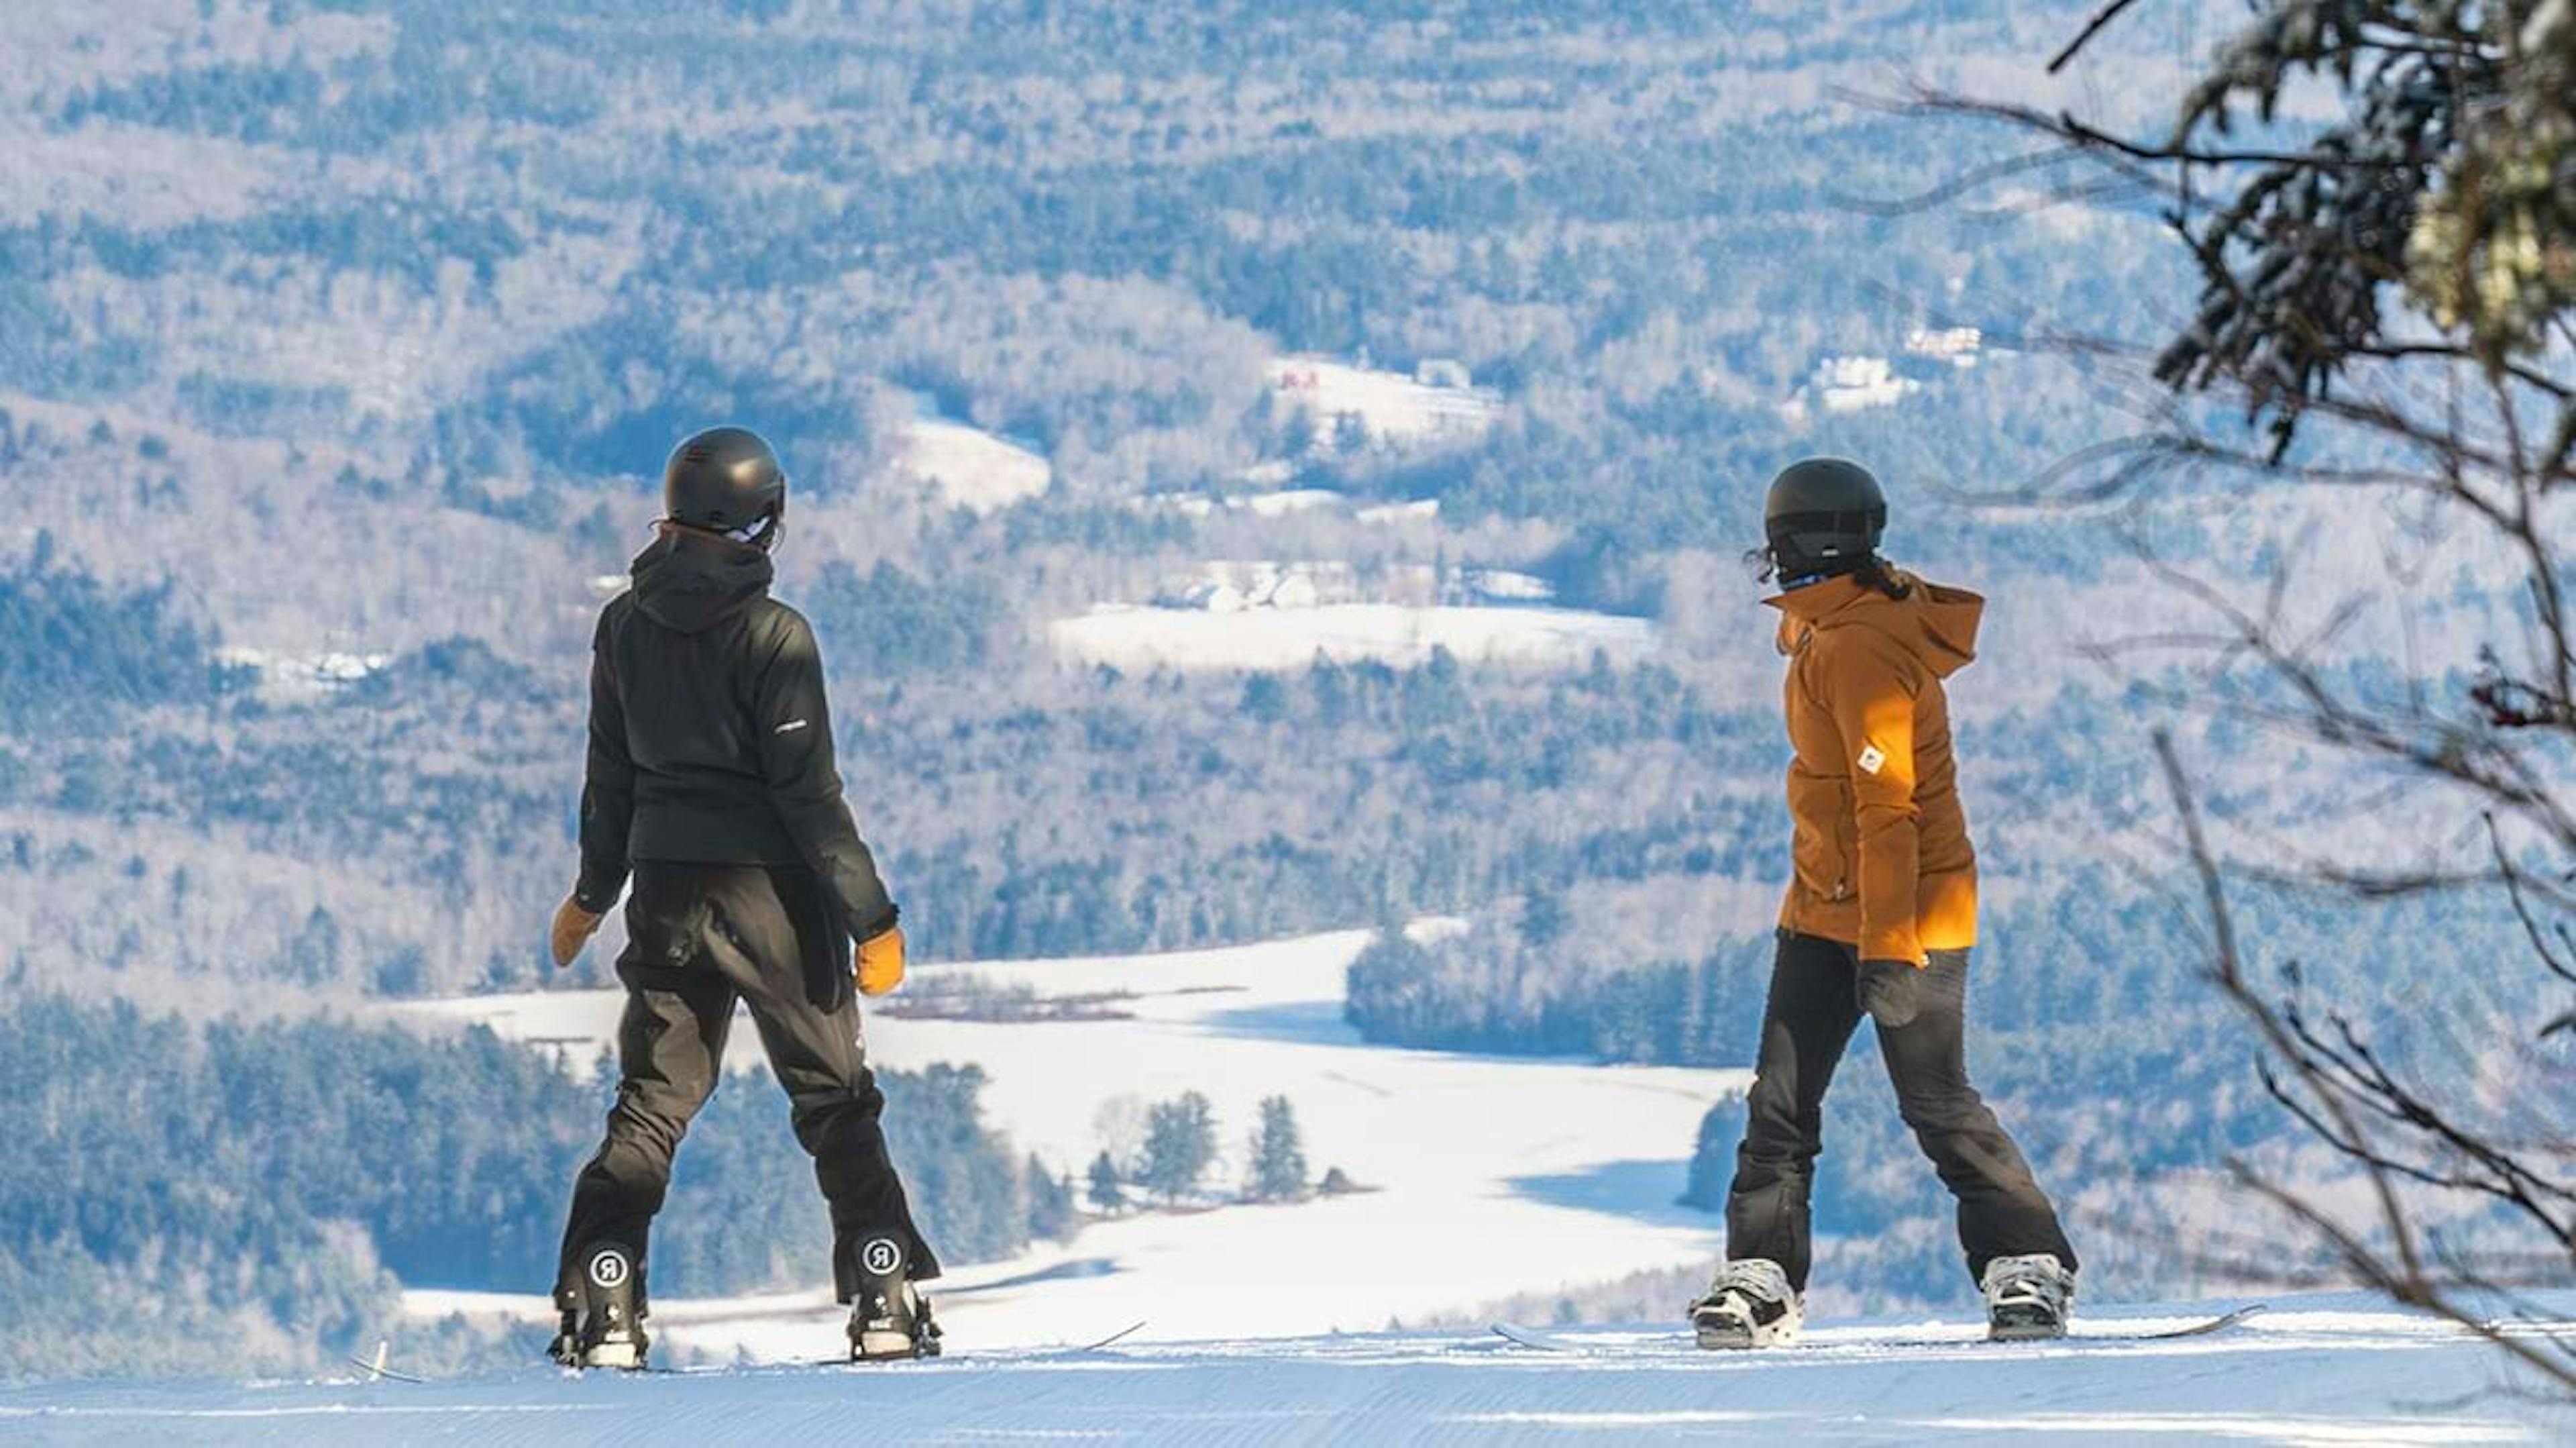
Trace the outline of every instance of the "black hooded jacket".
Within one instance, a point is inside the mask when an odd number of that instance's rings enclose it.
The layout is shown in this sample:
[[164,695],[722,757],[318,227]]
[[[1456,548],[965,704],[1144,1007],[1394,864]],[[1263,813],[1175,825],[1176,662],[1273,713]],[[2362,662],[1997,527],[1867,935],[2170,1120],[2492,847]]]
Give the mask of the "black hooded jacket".
[[574,898],[585,909],[603,912],[616,902],[634,861],[805,866],[821,880],[851,938],[866,941],[895,923],[896,912],[842,796],[818,646],[805,618],[767,595],[774,568],[766,552],[710,534],[672,527],[633,561],[633,586],[604,607],[595,635],[587,772],[580,813],[582,869]]

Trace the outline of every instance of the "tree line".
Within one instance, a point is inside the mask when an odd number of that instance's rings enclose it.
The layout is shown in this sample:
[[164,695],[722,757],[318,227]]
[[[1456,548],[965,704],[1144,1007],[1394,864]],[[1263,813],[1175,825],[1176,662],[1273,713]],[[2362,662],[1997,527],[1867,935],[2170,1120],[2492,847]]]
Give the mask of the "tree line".
[[[186,1022],[123,1002],[88,1006],[55,995],[21,995],[0,1019],[0,1259],[0,1377],[221,1364],[234,1371],[306,1370],[398,1328],[401,1286],[550,1290],[564,1205],[579,1161],[595,1146],[614,1070],[584,1079],[479,1027],[441,1038],[338,1020]],[[776,1087],[757,1071],[727,1077],[679,1154],[673,1200],[656,1227],[655,1286],[671,1295],[717,1295],[810,1282],[829,1259],[830,1223]],[[1065,1182],[1010,1154],[979,1115],[980,1071],[936,1065],[920,1072],[882,1072],[889,1145],[944,1256],[962,1263],[1004,1256],[1069,1227]],[[452,1329],[439,1351],[508,1357],[525,1347]]]

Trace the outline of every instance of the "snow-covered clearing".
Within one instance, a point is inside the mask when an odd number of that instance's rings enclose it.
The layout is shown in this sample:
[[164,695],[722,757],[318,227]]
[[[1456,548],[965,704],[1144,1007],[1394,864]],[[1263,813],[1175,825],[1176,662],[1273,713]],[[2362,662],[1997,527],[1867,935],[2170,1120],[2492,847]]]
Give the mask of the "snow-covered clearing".
[[1329,438],[1334,421],[1345,414],[1356,414],[1371,440],[1401,446],[1472,439],[1491,427],[1501,413],[1501,397],[1491,389],[1433,384],[1405,374],[1364,368],[1312,356],[1298,355],[1273,359],[1266,375],[1282,411],[1306,409]]
[[[1871,1347],[1867,1328],[1821,1333],[1825,1347],[1724,1356],[1690,1350],[1676,1332],[1568,1331],[1596,1354],[1534,1352],[1475,1331],[1121,1345],[1093,1352],[983,1351],[934,1362],[871,1367],[755,1368],[571,1379],[545,1368],[419,1385],[346,1379],[316,1383],[64,1383],[0,1390],[0,1433],[64,1442],[300,1440],[616,1443],[1073,1440],[1221,1443],[1597,1442],[1608,1432],[1654,1441],[1684,1438],[1781,1443],[1979,1443],[2007,1439],[2113,1444],[2461,1445],[2566,1442],[2576,1426],[2567,1413],[2505,1392],[2494,1352],[2461,1333],[2347,1298],[2298,1299],[2224,1336],[2179,1342]],[[1258,1318],[1264,1303],[1247,1293],[1243,1317]],[[2180,1314],[2167,1308],[2137,1315],[2169,1322]]]
[[[1233,1184],[1260,1098],[1283,1093],[1294,1102],[1314,1172],[1338,1165],[1368,1191],[1300,1204],[1135,1214],[1089,1225],[1071,1244],[950,1272],[937,1291],[942,1319],[957,1347],[1093,1340],[1143,1318],[1155,1340],[1369,1330],[1519,1291],[1540,1291],[1707,1259],[1719,1244],[1714,1219],[1675,1207],[1696,1125],[1709,1103],[1742,1086],[1745,1073],[1479,1057],[1367,1047],[1341,1019],[1344,970],[1369,937],[1356,930],[1233,949],[1119,958],[917,967],[916,981],[973,978],[1060,994],[1133,991],[1132,1019],[1001,1024],[875,1017],[868,1028],[872,1059],[889,1067],[972,1062],[987,1071],[986,1114],[1021,1148],[1078,1171],[1098,1150],[1103,1106],[1145,1104],[1197,1089],[1212,1098],[1227,1153],[1218,1175]],[[836,1342],[839,1318],[821,1286],[810,1292],[709,1304],[656,1299],[655,1319],[674,1348],[765,1360],[808,1356]],[[589,1062],[612,1036],[621,996],[601,991],[460,998],[403,1008],[407,1016],[486,1021],[505,1037],[563,1042],[573,1062]],[[421,1293],[417,1310],[545,1314],[542,1298]],[[734,1065],[759,1059],[749,1030],[737,1033]]]
[[1360,523],[1381,526],[1430,523],[1438,519],[1440,506],[1437,498],[1365,504],[1350,495],[1331,489],[1293,487],[1225,496],[1196,492],[1147,493],[1129,501],[1138,511],[1171,513],[1202,520],[1225,514],[1241,514],[1262,519],[1277,519],[1316,513],[1346,514]]
[[[287,704],[310,703],[367,678],[390,663],[392,655],[379,652],[366,653],[336,650],[293,652],[245,646],[227,646],[215,650],[218,662],[228,667],[254,670],[259,693],[272,702]],[[622,586],[625,578],[615,580]]]
[[1012,441],[954,421],[926,415],[910,423],[895,465],[900,472],[934,485],[948,503],[982,514],[1046,492],[1052,480],[1051,466],[1043,456]]
[[1200,610],[1107,605],[1050,624],[1051,635],[1059,651],[1084,661],[1137,670],[1156,667],[1276,670],[1304,668],[1320,653],[1341,662],[1373,660],[1402,665],[1419,664],[1439,647],[1468,662],[1580,667],[1602,650],[1616,662],[1631,662],[1653,651],[1655,630],[1647,619],[1569,609],[1350,603],[1221,613]]

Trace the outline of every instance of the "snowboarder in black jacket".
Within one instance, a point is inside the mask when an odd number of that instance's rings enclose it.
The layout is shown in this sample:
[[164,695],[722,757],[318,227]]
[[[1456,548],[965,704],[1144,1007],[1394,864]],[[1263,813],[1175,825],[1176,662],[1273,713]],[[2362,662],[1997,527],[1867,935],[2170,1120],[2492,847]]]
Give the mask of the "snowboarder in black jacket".
[[831,1212],[838,1298],[849,1305],[852,1358],[912,1357],[936,1351],[936,1329],[914,1284],[940,1275],[936,1259],[915,1226],[879,1122],[883,1101],[866,1062],[855,992],[879,995],[901,982],[905,950],[897,913],[841,793],[817,640],[805,618],[768,595],[786,504],[786,479],[772,450],[756,433],[725,426],[690,437],[669,458],[658,537],[631,564],[632,587],[605,606],[595,632],[579,881],[555,919],[551,951],[559,968],[576,957],[627,884],[627,946],[615,967],[628,995],[619,1033],[622,1076],[602,1146],[578,1174],[554,1295],[563,1320],[553,1355],[572,1366],[641,1366],[647,1348],[645,1270],[649,1224],[665,1198],[675,1147],[720,1077],[722,1051],[738,1000],[748,1005]]

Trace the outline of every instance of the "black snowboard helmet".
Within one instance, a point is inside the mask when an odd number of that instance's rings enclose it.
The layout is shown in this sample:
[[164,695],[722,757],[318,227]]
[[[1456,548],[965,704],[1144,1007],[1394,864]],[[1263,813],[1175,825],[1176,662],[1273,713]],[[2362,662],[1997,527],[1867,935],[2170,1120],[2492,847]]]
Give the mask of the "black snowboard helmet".
[[670,455],[665,469],[665,517],[671,522],[715,533],[768,550],[776,545],[786,505],[787,478],[771,446],[757,434],[741,427],[723,426],[701,431],[682,442]]
[[1780,580],[1790,585],[1855,572],[1872,562],[1884,533],[1888,514],[1884,492],[1874,475],[1857,463],[1832,456],[1801,459],[1779,473],[1769,488],[1765,509],[1767,560]]

